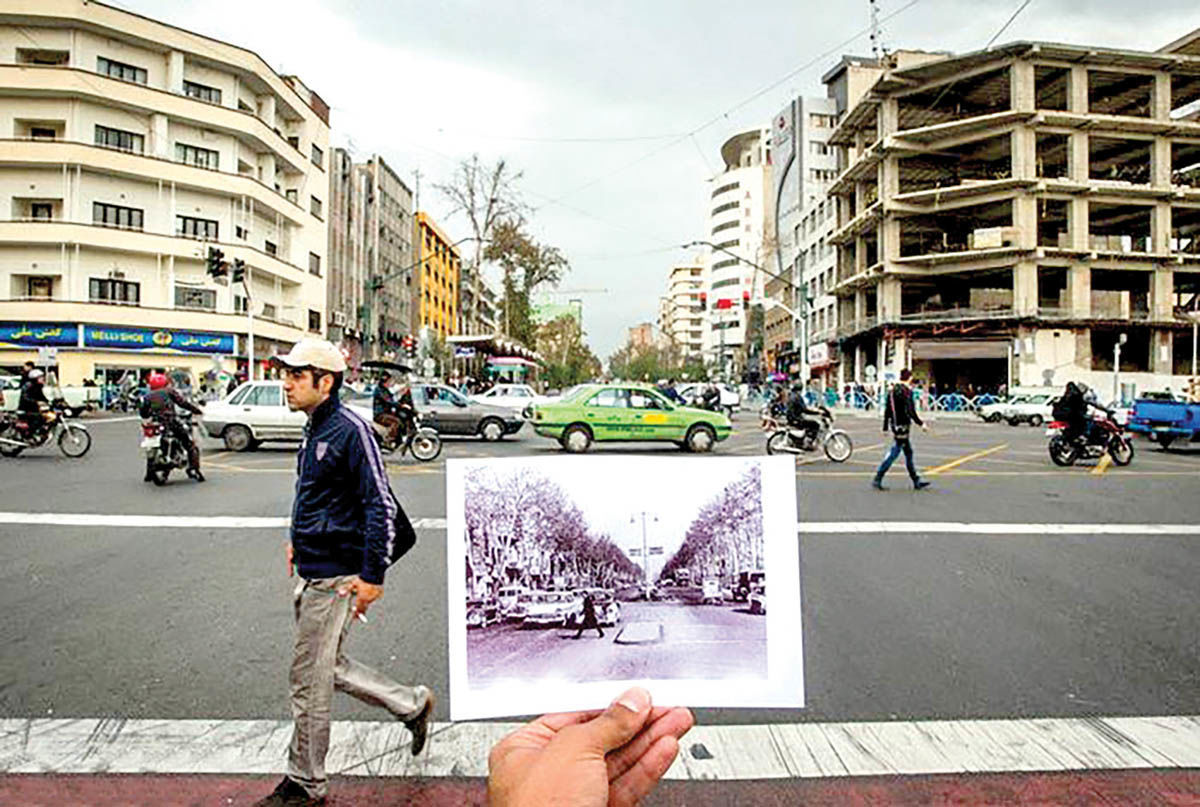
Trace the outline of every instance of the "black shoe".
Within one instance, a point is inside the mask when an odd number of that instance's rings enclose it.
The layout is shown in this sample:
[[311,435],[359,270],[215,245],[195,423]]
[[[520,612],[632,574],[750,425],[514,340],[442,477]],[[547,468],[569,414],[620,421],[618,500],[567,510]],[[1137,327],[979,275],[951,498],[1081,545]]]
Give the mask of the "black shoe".
[[411,755],[415,757],[421,753],[427,743],[429,725],[435,703],[434,694],[430,691],[425,705],[417,716],[409,720],[404,721],[406,726],[413,735],[411,750]]
[[302,786],[289,778],[285,777],[277,786],[271,794],[255,803],[253,807],[307,807],[326,804],[326,797],[311,797]]
[[876,478],[871,482],[873,488],[881,491],[886,489],[883,485],[881,479]]
[[188,470],[187,474],[189,477],[198,482],[204,482],[207,480],[199,469],[194,470]]
[[926,480],[918,480],[914,482],[914,490],[920,490],[928,487],[932,484]]

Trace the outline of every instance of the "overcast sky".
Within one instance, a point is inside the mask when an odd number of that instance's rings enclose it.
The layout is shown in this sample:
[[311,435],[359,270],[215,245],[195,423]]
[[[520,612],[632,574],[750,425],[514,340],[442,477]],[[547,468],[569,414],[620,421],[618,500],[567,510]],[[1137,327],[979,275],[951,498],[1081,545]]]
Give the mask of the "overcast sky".
[[[704,237],[708,180],[718,168],[720,143],[736,132],[766,124],[794,95],[822,95],[820,76],[843,53],[870,54],[868,0],[730,3],[707,0],[443,0],[433,3],[396,0],[108,0],[116,5],[252,49],[281,73],[297,73],[332,106],[333,144],[351,146],[362,158],[378,151],[410,184],[421,171],[420,202],[456,238],[469,234],[463,222],[445,219],[447,204],[430,186],[449,177],[457,160],[476,152],[488,162],[502,156],[522,171],[525,200],[536,208],[531,225],[536,236],[561,248],[572,265],[562,289],[608,289],[608,294],[582,294],[588,339],[603,360],[625,340],[625,328],[654,317],[670,266],[688,256],[678,245]],[[1200,26],[1196,0],[1033,0],[996,42],[1040,40],[1153,50]],[[1025,0],[879,0],[885,47],[962,51],[982,49]]]

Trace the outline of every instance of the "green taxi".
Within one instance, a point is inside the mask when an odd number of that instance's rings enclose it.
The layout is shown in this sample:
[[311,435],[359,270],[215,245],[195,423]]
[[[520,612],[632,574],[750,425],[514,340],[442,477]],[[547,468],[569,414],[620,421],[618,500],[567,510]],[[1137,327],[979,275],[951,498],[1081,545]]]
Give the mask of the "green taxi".
[[699,453],[710,451],[716,442],[726,439],[732,431],[731,421],[723,414],[675,404],[654,390],[637,385],[607,384],[588,384],[573,390],[558,401],[533,406],[532,423],[536,434],[556,439],[567,452],[578,453],[586,451],[593,441],[671,441],[683,449]]

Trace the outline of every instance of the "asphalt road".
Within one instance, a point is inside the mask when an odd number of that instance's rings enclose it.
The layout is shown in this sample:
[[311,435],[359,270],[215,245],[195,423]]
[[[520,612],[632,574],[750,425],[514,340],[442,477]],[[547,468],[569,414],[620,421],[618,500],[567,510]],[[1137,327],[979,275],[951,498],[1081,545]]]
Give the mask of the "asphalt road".
[[[810,522],[929,522],[930,530],[800,535],[807,709],[795,711],[701,710],[707,723],[1199,713],[1200,707],[1200,611],[1195,605],[1200,556],[1195,535],[939,533],[939,523],[1197,524],[1200,520],[1200,451],[1159,452],[1142,441],[1131,466],[1058,468],[1049,463],[1041,430],[943,419],[914,437],[918,462],[935,485],[927,491],[912,492],[900,466],[893,469],[886,492],[871,491],[868,480],[885,449],[877,419],[845,418],[857,451],[843,466],[810,455],[797,462],[799,519]],[[286,678],[291,629],[282,529],[156,529],[20,525],[0,521],[0,717],[287,718]],[[96,442],[87,457],[73,462],[49,448],[0,462],[0,512],[37,513],[287,516],[294,476],[294,445],[234,456],[206,443],[209,483],[195,484],[178,475],[162,490],[142,482],[136,422],[89,421]],[[445,532],[427,530],[412,553],[388,575],[387,596],[352,634],[350,654],[405,681],[429,683],[441,692],[437,718],[447,717]],[[445,511],[445,458],[557,454],[557,444],[526,432],[498,444],[449,439],[441,460],[425,466],[407,459],[391,465],[394,487],[413,517],[441,517]],[[760,453],[764,441],[751,414],[741,414],[734,435],[715,455]],[[595,454],[630,453],[647,459],[678,454],[672,445],[596,446]],[[344,697],[334,707],[339,719],[379,719],[380,713]]]

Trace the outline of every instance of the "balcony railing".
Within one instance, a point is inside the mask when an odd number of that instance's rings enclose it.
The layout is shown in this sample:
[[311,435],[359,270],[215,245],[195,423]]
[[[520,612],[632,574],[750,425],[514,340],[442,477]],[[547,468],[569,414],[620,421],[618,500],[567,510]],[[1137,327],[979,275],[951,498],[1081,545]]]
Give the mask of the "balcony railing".
[[1015,310],[1010,307],[987,307],[973,308],[958,308],[902,313],[899,322],[905,323],[964,321],[986,319],[1009,318],[1016,316]]

